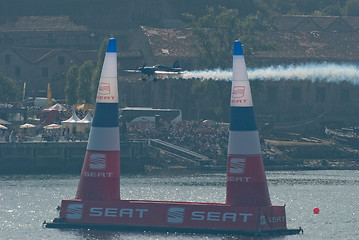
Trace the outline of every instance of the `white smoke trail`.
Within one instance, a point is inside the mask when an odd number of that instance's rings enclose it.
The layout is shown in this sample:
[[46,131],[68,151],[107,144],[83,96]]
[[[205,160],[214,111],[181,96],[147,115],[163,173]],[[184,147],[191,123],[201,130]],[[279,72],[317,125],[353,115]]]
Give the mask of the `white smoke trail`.
[[231,80],[232,78],[232,69],[223,70],[223,69],[218,68],[216,69],[209,70],[189,71],[184,71],[180,76],[181,78],[188,79],[192,79],[192,78],[204,80],[211,80],[209,79],[216,80]]
[[[317,63],[319,64],[310,63],[306,63],[308,64],[292,65],[283,66],[283,65],[260,68],[248,69],[248,75],[249,79],[268,80],[272,80],[276,81],[283,80],[300,80],[323,81],[331,82],[348,81],[352,82],[354,84],[359,85],[359,66],[351,64]],[[183,72],[181,77],[186,79],[195,78],[206,80],[212,79],[215,80],[231,80],[232,76],[232,70],[230,69],[225,70],[219,69],[213,69],[215,70],[189,71]]]

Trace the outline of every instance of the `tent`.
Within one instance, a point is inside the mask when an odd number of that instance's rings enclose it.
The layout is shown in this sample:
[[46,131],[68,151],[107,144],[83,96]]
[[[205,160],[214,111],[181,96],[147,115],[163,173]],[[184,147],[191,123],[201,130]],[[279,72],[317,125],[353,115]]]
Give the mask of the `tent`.
[[62,127],[65,128],[69,129],[70,133],[71,132],[72,134],[74,127],[75,129],[77,124],[80,120],[74,111],[73,114],[69,119],[62,121],[61,122]]
[[43,127],[43,128],[48,130],[57,129],[61,128],[61,125],[57,124],[52,124],[48,125]]
[[92,121],[93,119],[89,113],[87,113],[87,115],[81,120],[77,122],[77,131],[80,132],[85,133],[86,131],[87,128],[88,130],[91,126]]
[[40,118],[42,122],[47,123],[49,124],[54,123],[58,121],[59,113],[59,111],[55,109],[43,109],[40,114]]
[[0,124],[4,125],[11,124],[11,123],[5,120],[1,119],[0,120]]
[[54,105],[52,105],[52,106],[45,109],[42,111],[46,110],[44,111],[48,110],[46,111],[56,110],[60,112],[68,110],[66,109],[67,108],[62,105],[58,103]]
[[89,124],[90,123],[91,124],[93,120],[93,119],[89,113],[87,113],[87,115],[81,120],[77,122],[81,124],[82,123]]
[[26,123],[22,125],[20,125],[20,128],[24,129],[29,128],[35,128],[36,126],[32,124]]

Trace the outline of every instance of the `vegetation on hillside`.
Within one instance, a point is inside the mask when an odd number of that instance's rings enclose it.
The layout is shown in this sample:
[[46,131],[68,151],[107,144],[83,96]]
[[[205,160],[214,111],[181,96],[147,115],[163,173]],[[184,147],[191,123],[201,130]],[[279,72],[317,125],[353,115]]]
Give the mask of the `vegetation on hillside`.
[[19,101],[20,94],[20,90],[17,86],[14,80],[11,79],[7,77],[2,73],[0,71],[0,102],[12,102]]
[[[72,66],[68,71],[66,75],[66,85],[65,89],[66,101],[67,104],[75,104],[80,102],[87,103],[94,103],[101,74],[101,72],[108,42],[108,38],[103,40],[98,52],[98,56],[96,66],[91,61],[87,61],[80,66],[80,69],[76,66]],[[117,69],[121,69],[119,65]]]
[[208,7],[205,14],[203,16],[197,17],[189,13],[184,14],[188,22],[189,27],[199,39],[195,44],[195,46],[199,54],[197,68],[227,68],[231,67],[232,59],[233,40],[240,39],[246,47],[245,55],[250,55],[255,51],[259,49],[263,50],[270,48],[270,44],[263,44],[259,39],[259,30],[269,30],[271,27],[265,18],[258,12],[255,14],[244,17],[240,17],[239,11],[236,9],[229,9],[220,6],[216,8]]
[[70,67],[66,74],[66,82],[65,89],[66,103],[70,105],[76,104],[78,100],[77,94],[78,80],[78,67],[75,65],[74,65]]

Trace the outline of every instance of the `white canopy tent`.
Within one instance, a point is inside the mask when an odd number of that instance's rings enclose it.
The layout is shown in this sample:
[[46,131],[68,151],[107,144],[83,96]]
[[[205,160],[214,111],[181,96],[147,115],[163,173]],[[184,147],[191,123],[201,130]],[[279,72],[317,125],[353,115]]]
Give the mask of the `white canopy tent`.
[[69,132],[73,133],[73,128],[77,128],[76,127],[77,124],[80,120],[76,114],[75,111],[72,116],[68,119],[63,121],[61,121],[61,124],[63,128],[69,129]]
[[89,113],[87,113],[87,115],[82,119],[77,122],[77,131],[80,132],[85,133],[87,128],[88,130],[91,126],[93,119]]
[[66,111],[67,110],[66,107],[65,107],[62,105],[58,103],[50,107],[46,108],[46,110],[56,110],[60,112],[62,111]]

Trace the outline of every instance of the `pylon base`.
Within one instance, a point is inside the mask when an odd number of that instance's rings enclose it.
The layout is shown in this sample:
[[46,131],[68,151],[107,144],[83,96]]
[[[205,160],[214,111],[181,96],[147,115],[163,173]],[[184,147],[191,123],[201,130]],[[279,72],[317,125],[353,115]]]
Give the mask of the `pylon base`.
[[112,201],[99,201],[79,200],[73,199],[71,200],[63,200],[61,206],[60,217],[53,220],[53,222],[45,223],[45,227],[50,228],[81,228],[104,229],[128,231],[141,231],[145,230],[154,231],[192,232],[201,233],[224,233],[242,235],[278,235],[297,234],[301,232],[301,229],[287,229],[286,225],[285,206],[247,207],[230,206],[225,204],[213,203],[183,202],[155,201],[126,200]]

